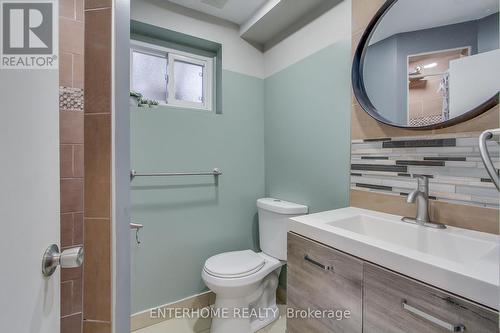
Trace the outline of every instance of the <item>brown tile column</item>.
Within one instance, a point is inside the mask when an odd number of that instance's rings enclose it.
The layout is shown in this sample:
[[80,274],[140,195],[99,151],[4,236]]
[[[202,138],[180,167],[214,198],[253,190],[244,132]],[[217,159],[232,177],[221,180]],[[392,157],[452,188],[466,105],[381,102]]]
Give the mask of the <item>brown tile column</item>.
[[[84,49],[84,17],[83,0],[64,0],[59,2],[60,48],[60,75],[59,79],[60,91],[60,173],[61,207],[60,234],[61,246],[63,250],[70,247],[83,246],[83,231],[84,163],[83,158],[84,148],[83,83],[84,71],[83,67]],[[82,333],[83,287],[83,268],[63,269],[61,275],[61,333]]]
[[84,134],[85,140],[85,180],[84,235],[86,256],[84,267],[84,281],[83,332],[88,333],[106,333],[111,332],[112,313],[111,294],[111,160],[111,50],[112,9],[110,0],[85,0],[85,90]]

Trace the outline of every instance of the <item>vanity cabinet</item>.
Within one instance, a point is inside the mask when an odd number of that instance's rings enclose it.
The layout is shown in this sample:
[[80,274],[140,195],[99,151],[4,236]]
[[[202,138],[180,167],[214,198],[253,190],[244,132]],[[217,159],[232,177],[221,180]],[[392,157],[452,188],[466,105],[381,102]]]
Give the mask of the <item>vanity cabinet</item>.
[[306,310],[350,310],[350,320],[338,320],[325,316],[321,318],[304,318],[292,316],[287,318],[287,325],[288,333],[326,333],[335,332],[358,333],[362,332],[362,296],[363,262],[358,259],[321,244],[314,242],[293,233],[288,233],[287,291],[287,300],[289,311]]
[[474,332],[481,333],[498,332],[498,313],[471,302],[409,278],[369,263],[364,263],[364,269],[363,320],[364,332],[383,333],[423,333],[446,332]]
[[293,233],[288,233],[288,255],[287,288],[288,310],[350,310],[350,318],[342,320],[323,318],[287,318],[287,333],[356,333],[360,332],[373,333],[424,333],[459,332],[492,333],[499,332],[498,323],[498,312],[469,301],[428,285],[388,270]]

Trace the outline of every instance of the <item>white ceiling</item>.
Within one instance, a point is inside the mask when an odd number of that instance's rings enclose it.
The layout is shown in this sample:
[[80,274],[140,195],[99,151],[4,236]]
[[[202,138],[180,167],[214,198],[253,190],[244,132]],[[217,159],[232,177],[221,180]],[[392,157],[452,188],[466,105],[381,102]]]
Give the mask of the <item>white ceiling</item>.
[[240,27],[240,37],[246,40],[256,47],[263,51],[270,48],[290,34],[307,24],[339,3],[344,0],[162,0],[164,1],[174,3],[181,6],[235,23]]
[[399,0],[384,17],[381,23],[377,28],[369,43],[372,44],[398,33],[414,31],[479,19],[499,11],[499,0],[417,0]]
[[290,28],[296,26],[299,28],[326,11],[331,6],[337,4],[340,0],[283,0],[279,1],[268,1],[273,6],[267,9],[262,13],[258,13],[249,21],[240,28],[240,33],[241,37],[247,40],[266,46],[266,43],[283,33],[288,33]]
[[214,16],[223,19],[227,20],[240,25],[248,21],[259,8],[267,2],[267,0],[169,0],[169,1],[188,8]]

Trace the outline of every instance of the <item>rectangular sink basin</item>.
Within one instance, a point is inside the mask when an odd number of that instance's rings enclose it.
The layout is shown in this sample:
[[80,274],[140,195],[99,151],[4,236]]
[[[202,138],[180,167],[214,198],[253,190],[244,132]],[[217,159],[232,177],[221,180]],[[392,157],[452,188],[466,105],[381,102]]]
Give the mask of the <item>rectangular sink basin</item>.
[[290,218],[288,230],[365,260],[376,264],[495,309],[499,309],[499,243],[500,237],[496,235],[448,226],[446,229],[436,229],[402,222],[400,216],[351,207]]
[[434,229],[427,228],[373,216],[366,214],[359,214],[352,217],[325,223],[334,227],[341,228],[354,233],[400,246],[426,254],[464,264],[476,261],[483,258],[487,259],[491,257],[493,253],[498,253],[499,249],[498,244],[490,241],[459,235]]

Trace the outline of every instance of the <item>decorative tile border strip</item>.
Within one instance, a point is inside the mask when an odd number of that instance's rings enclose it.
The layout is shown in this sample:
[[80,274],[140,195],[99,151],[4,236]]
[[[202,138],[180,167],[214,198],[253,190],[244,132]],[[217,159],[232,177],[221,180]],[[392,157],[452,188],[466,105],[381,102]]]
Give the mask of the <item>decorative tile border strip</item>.
[[419,118],[412,118],[409,120],[410,126],[414,127],[417,126],[425,126],[440,123],[444,120],[443,119],[442,115],[429,115],[431,116],[427,116]]
[[84,90],[77,88],[65,87],[61,86],[59,89],[59,106],[60,110],[67,111],[84,111]]
[[[351,146],[351,189],[382,193],[392,195],[406,195],[417,187],[414,175],[427,175],[430,179],[430,198],[434,200],[485,207],[499,208],[499,195],[487,174],[480,157],[478,142],[479,133],[461,133],[457,134],[444,134],[429,136],[406,137],[360,140],[353,140]],[[500,146],[495,142],[488,142],[488,148],[495,162],[495,166],[499,168]]]

